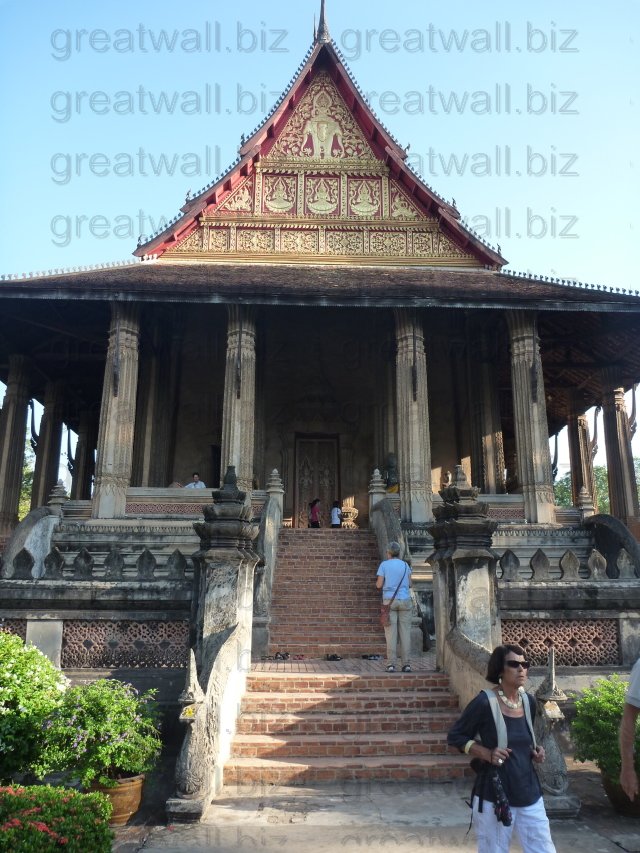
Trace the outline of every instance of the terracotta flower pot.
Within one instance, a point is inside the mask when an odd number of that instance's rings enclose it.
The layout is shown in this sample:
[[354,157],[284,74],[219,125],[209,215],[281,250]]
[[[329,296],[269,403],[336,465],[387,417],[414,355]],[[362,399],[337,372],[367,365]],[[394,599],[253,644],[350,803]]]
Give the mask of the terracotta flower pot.
[[110,799],[113,808],[110,826],[121,826],[127,823],[131,816],[136,813],[139,808],[141,800],[144,775],[118,780],[116,787],[108,787],[97,785],[92,786],[92,790],[98,791],[104,794]]
[[640,818],[640,797],[631,802],[628,797],[618,782],[611,779],[603,774],[601,774],[603,787],[612,806],[617,813],[626,816]]

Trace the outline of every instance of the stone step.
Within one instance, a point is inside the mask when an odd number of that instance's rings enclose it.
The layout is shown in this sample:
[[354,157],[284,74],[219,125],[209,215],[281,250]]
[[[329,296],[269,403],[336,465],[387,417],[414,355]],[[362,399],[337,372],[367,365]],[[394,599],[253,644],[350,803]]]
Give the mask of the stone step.
[[288,735],[343,734],[370,734],[408,732],[447,732],[458,717],[457,710],[443,711],[432,710],[428,714],[408,713],[397,714],[381,713],[370,713],[365,717],[358,714],[330,714],[309,712],[301,714],[287,714],[243,713],[239,719],[237,730],[238,734]]
[[252,691],[245,694],[242,703],[242,712],[253,713],[298,713],[313,709],[328,714],[360,713],[364,714],[385,712],[397,714],[435,709],[444,710],[457,708],[458,702],[450,692],[444,690],[416,691],[408,689],[406,691],[388,690],[331,694],[316,691],[274,695],[271,691]]
[[250,757],[273,759],[278,758],[289,758],[297,761],[308,758],[337,757],[343,758],[354,757],[374,757],[406,755],[447,755],[446,735],[442,733],[417,732],[411,733],[404,732],[394,733],[380,733],[289,735],[238,734],[234,738],[231,758]]
[[229,760],[224,769],[224,784],[237,786],[258,784],[301,785],[312,783],[352,780],[360,782],[364,780],[402,781],[406,780],[443,781],[473,777],[467,756],[436,755],[420,756],[405,755],[399,756],[332,758],[309,758],[303,761],[281,761],[253,758],[234,758]]
[[390,673],[382,671],[378,673],[302,673],[298,672],[282,673],[277,672],[257,673],[250,673],[247,678],[247,692],[269,692],[286,693],[296,691],[310,692],[315,691],[323,692],[340,690],[342,692],[392,691],[419,690],[450,691],[450,682],[448,676],[434,672]]

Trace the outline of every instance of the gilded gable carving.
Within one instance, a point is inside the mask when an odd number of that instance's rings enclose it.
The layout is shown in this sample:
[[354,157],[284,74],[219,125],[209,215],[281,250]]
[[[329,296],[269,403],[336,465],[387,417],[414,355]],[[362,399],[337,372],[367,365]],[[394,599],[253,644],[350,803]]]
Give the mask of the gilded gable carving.
[[327,216],[332,214],[339,213],[340,189],[340,182],[338,177],[313,177],[307,176],[305,184],[305,212],[321,216]]
[[295,209],[297,200],[297,180],[296,176],[264,175],[263,182],[264,202],[263,207],[264,211],[276,214],[283,214],[292,212]]
[[372,254],[387,256],[404,256],[407,252],[407,237],[405,232],[397,231],[383,231],[381,232],[372,232],[370,236],[370,245]]
[[203,237],[202,232],[202,228],[196,228],[196,230],[194,231],[170,251],[182,253],[185,252],[201,252],[203,247],[202,244]]
[[381,213],[381,183],[380,179],[371,178],[371,179],[350,178],[348,182],[348,209],[349,215],[366,218],[370,218],[374,217],[379,218]]
[[216,252],[226,252],[229,248],[229,232],[227,228],[211,228],[209,231],[209,251]]
[[414,220],[426,218],[422,212],[396,185],[392,183],[390,189],[390,218],[396,220]]
[[218,212],[225,212],[251,214],[254,210],[253,195],[253,177],[248,177],[245,181],[240,184],[218,208]]
[[311,230],[285,230],[283,229],[281,233],[281,250],[288,253],[317,254],[319,246],[319,235],[317,229]]
[[366,158],[373,159],[373,154],[363,134],[327,72],[321,72],[312,83],[291,116],[270,153],[267,159],[302,159],[321,162]]
[[364,235],[362,231],[344,231],[337,230],[326,232],[326,252],[330,255],[364,255]]
[[269,253],[274,251],[274,232],[266,229],[239,229],[237,233],[237,247],[239,252],[256,253]]

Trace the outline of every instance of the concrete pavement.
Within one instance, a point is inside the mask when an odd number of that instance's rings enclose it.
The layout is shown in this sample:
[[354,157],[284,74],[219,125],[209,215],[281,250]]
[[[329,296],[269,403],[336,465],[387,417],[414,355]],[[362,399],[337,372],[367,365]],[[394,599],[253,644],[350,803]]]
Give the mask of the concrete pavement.
[[[314,788],[269,786],[226,790],[210,807],[203,822],[197,825],[150,826],[138,827],[137,840],[133,838],[135,827],[120,831],[114,850],[120,853],[252,853],[326,853],[399,850],[403,853],[465,851],[476,851],[473,829],[468,835],[470,811],[464,801],[469,797],[470,782],[435,784],[419,782],[384,783],[349,781]],[[640,820],[617,816],[609,805],[599,783],[599,775],[593,766],[570,763],[572,790],[579,795],[584,805],[578,819],[552,821],[552,833],[558,853],[640,853]],[[520,845],[514,840],[511,850],[520,851]]]

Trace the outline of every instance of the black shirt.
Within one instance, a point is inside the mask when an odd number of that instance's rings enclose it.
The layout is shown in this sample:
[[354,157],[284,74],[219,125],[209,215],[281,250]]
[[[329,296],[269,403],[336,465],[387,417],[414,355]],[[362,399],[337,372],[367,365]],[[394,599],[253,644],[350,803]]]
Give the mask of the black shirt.
[[[495,767],[502,782],[508,801],[512,806],[519,807],[531,805],[537,801],[542,794],[541,787],[531,759],[532,741],[525,716],[516,718],[503,715],[507,729],[508,746],[512,751],[510,758],[500,767]],[[497,747],[497,733],[488,698],[483,690],[467,706],[448,734],[448,744],[463,751],[468,741],[479,736],[481,744],[490,750]],[[488,776],[484,773],[484,778],[479,778],[475,793],[484,800],[494,802],[493,787]],[[529,694],[525,694],[524,700],[530,703],[532,723],[535,719],[536,707],[535,698]]]

